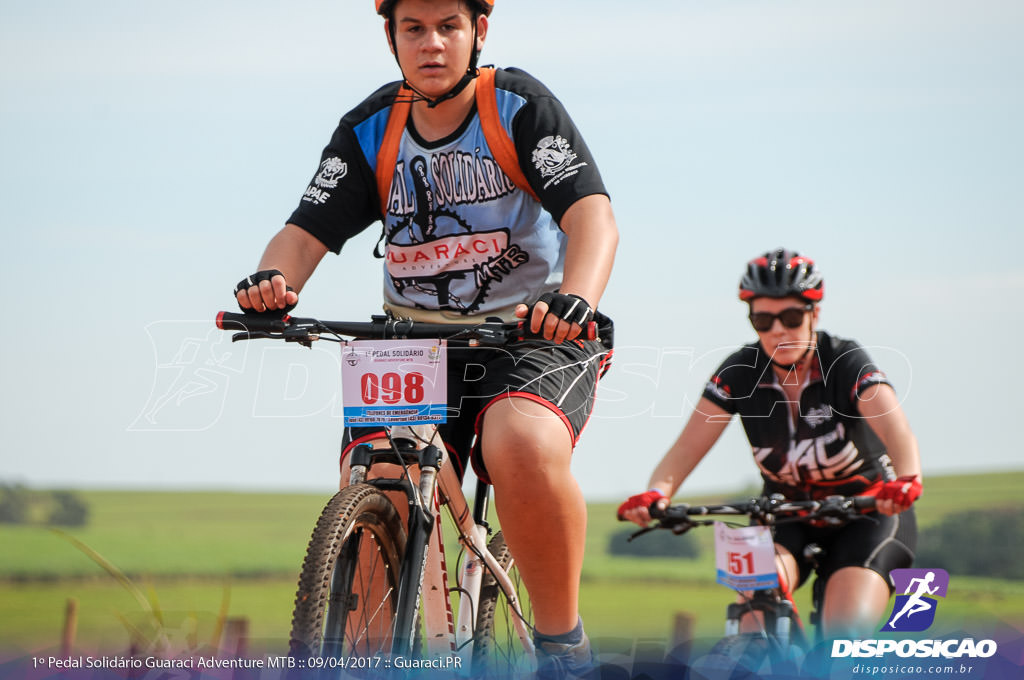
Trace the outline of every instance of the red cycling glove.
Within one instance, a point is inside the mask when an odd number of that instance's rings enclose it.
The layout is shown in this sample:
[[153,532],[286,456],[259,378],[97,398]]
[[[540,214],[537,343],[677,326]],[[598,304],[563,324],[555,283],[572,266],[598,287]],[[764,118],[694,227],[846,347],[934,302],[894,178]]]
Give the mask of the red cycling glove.
[[909,506],[915,502],[921,495],[923,487],[921,482],[916,475],[908,475],[900,477],[893,481],[885,482],[876,495],[877,500],[893,500],[897,505],[904,506]]
[[618,519],[622,520],[626,511],[638,508],[648,508],[657,501],[666,497],[661,491],[656,489],[652,489],[646,492],[632,496],[619,506],[617,513]]

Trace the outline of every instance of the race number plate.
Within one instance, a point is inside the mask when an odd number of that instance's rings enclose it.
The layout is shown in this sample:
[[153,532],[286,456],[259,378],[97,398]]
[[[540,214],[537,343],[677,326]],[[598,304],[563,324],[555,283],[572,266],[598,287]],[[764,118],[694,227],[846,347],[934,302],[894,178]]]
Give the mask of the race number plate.
[[715,541],[717,576],[717,582],[737,590],[759,590],[777,587],[779,583],[775,562],[774,545],[769,527],[759,526],[732,528],[721,522],[715,522]]
[[350,342],[342,346],[342,385],[344,426],[386,426],[445,423],[447,418],[447,359],[445,342],[440,340],[368,340]]

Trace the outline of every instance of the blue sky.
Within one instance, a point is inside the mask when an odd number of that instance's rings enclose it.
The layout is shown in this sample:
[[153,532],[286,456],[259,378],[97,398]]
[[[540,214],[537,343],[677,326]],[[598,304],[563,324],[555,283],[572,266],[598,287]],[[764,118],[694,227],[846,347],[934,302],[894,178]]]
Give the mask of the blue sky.
[[[746,259],[782,244],[813,256],[827,275],[822,327],[866,344],[895,384],[920,441],[926,473],[1020,468],[1015,428],[1023,372],[1012,343],[1019,337],[1024,215],[1024,6],[1015,0],[762,1],[648,3],[501,1],[482,62],[522,67],[544,81],[566,104],[595,154],[613,199],[623,239],[602,308],[618,322],[617,363],[604,382],[597,409],[578,449],[575,470],[590,499],[617,498],[643,488],[650,470],[675,436],[707,376],[732,347],[754,338],[733,291]],[[264,342],[231,346],[208,321],[231,304],[230,288],[253,268],[266,242],[295,206],[339,117],[397,71],[369,2],[55,2],[0,2],[0,223],[7,245],[8,311],[1,335],[3,449],[0,479],[42,486],[333,489],[340,430],[338,360],[330,347],[307,351]],[[301,314],[358,320],[379,309],[378,263],[371,258],[374,228],[323,263],[303,294]],[[740,426],[734,424],[687,484],[687,490],[731,488],[756,479]]]

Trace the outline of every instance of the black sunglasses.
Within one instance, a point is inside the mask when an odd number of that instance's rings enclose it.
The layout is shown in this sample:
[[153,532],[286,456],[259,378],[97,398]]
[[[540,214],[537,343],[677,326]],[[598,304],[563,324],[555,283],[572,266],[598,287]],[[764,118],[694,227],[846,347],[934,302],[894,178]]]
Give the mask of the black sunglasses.
[[802,324],[805,314],[813,309],[813,304],[808,304],[803,307],[793,307],[785,309],[777,314],[773,314],[768,312],[751,312],[748,317],[754,329],[759,332],[766,332],[770,330],[777,318],[785,328],[793,329],[798,327]]

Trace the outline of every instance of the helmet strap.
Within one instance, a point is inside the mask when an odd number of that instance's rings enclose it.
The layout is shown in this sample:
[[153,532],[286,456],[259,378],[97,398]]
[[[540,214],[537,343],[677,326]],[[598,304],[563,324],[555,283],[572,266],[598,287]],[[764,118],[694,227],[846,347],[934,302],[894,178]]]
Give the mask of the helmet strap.
[[811,341],[802,355],[795,361],[789,364],[784,364],[777,362],[772,358],[769,362],[774,366],[785,371],[790,372],[797,370],[800,364],[804,362],[812,351],[816,348],[816,333],[812,333]]
[[389,18],[388,29],[396,62],[403,77],[403,85],[415,94],[410,103],[421,101],[426,102],[429,109],[433,109],[443,102],[455,98],[480,74],[477,67],[480,51],[476,46],[477,40],[477,22],[475,17],[473,23],[473,33],[472,40],[473,48],[467,70],[454,87],[447,92],[436,98],[432,99],[415,88],[406,78],[398,57],[394,21]]

